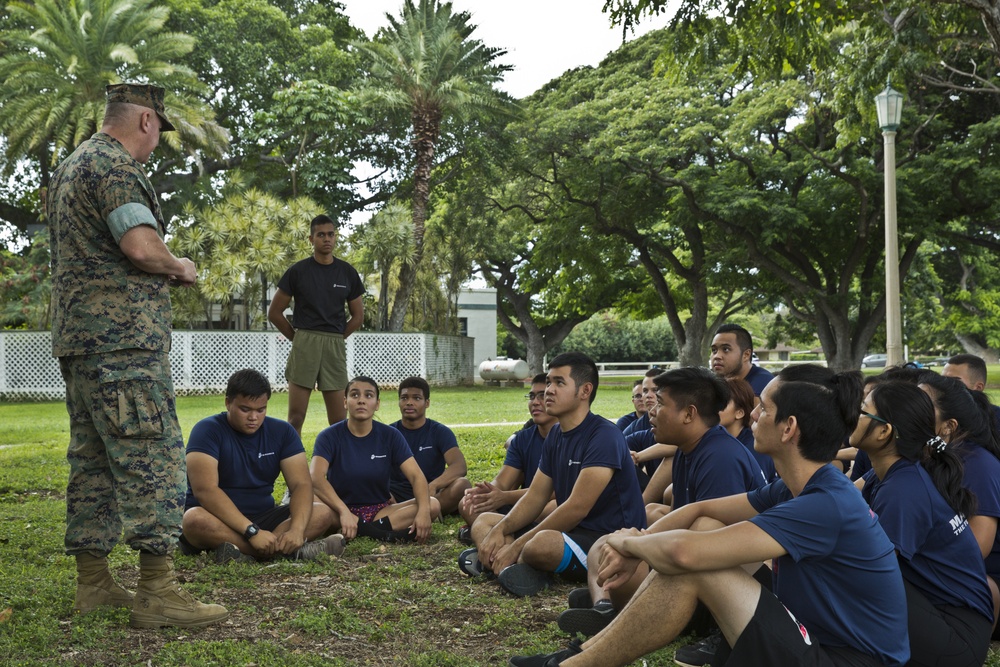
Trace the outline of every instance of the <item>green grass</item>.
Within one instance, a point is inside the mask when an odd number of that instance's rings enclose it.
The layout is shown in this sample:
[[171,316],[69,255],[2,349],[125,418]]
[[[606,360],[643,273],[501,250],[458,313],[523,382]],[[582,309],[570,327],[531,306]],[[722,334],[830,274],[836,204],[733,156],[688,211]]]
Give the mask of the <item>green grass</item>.
[[[80,617],[71,614],[75,575],[72,559],[62,554],[65,506],[67,418],[63,403],[0,405],[0,665],[154,665],[158,667],[253,665],[261,667],[332,667],[362,665],[397,665],[407,667],[463,667],[504,664],[510,655],[554,650],[566,640],[554,625],[571,585],[562,583],[532,599],[516,599],[499,593],[494,583],[466,579],[453,564],[462,547],[454,537],[462,521],[454,517],[435,525],[429,544],[388,546],[363,539],[352,541],[343,557],[322,563],[232,564],[218,567],[206,556],[177,558],[177,568],[188,589],[199,598],[224,604],[232,611],[228,622],[199,631],[129,629],[126,610],[107,610]],[[433,388],[429,416],[448,424],[521,423],[526,417],[525,389],[474,387],[455,389]],[[504,459],[502,445],[514,426],[464,426],[455,429],[474,480],[491,478]],[[596,412],[615,419],[630,409],[630,381],[616,378],[600,387],[595,405]],[[179,397],[178,413],[185,436],[199,419],[224,409],[221,396]],[[112,570],[128,587],[135,587],[137,556],[121,546],[110,556]],[[326,422],[322,399],[316,394],[303,430],[307,451]],[[636,663],[659,667],[671,664],[676,643]],[[385,395],[378,418],[388,423],[398,418],[394,391]],[[285,417],[287,395],[274,394],[269,406],[271,416]],[[1000,667],[1000,656],[990,654],[988,666]]]

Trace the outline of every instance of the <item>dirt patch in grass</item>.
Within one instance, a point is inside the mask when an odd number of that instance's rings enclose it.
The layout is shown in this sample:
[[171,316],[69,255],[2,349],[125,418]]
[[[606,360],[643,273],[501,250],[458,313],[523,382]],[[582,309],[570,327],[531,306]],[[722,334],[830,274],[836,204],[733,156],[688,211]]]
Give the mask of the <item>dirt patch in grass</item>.
[[[437,537],[438,532],[454,533],[440,524],[430,545],[382,545],[366,539],[352,541],[343,557],[315,563],[272,563],[215,565],[210,554],[178,558],[177,569],[181,581],[200,600],[224,605],[231,611],[227,621],[199,630],[164,629],[126,629],[115,640],[115,645],[85,648],[67,636],[65,646],[77,645],[64,659],[76,665],[164,664],[156,658],[171,642],[237,642],[250,649],[230,648],[223,653],[237,660],[245,649],[252,656],[254,644],[270,643],[286,654],[338,659],[347,664],[372,665],[439,664],[427,661],[427,655],[444,654],[448,665],[497,664],[535,641],[554,648],[555,626],[551,623],[563,608],[571,584],[560,584],[532,599],[517,599],[503,593],[493,582],[469,580],[455,567],[455,559],[462,547],[449,535]],[[135,568],[123,567],[115,572],[125,587],[135,589],[137,574]],[[110,624],[127,622],[127,611],[107,612]],[[63,624],[70,635],[74,618]]]

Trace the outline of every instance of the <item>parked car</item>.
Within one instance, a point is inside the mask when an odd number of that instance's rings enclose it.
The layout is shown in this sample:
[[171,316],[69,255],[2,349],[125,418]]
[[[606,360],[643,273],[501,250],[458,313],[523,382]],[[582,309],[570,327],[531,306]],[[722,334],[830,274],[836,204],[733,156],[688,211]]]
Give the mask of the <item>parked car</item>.
[[887,359],[887,354],[872,354],[864,357],[861,363],[861,368],[885,367]]

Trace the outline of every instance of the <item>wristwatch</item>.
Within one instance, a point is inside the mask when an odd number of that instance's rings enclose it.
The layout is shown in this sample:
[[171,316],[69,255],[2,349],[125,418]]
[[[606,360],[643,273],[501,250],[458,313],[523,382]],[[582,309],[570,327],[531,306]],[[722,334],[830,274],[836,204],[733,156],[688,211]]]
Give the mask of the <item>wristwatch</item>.
[[259,533],[259,526],[255,523],[251,523],[244,532],[243,537],[248,541]]

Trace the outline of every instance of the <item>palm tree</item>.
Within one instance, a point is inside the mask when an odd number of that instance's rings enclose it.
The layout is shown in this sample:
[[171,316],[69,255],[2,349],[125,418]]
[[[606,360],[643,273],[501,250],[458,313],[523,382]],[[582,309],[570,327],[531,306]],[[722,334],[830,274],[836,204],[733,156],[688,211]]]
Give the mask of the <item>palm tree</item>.
[[399,275],[400,286],[393,303],[389,326],[392,331],[401,330],[415,282],[415,276],[423,255],[425,222],[427,218],[431,172],[443,122],[450,117],[468,120],[510,111],[512,99],[493,87],[511,67],[495,62],[507,51],[484,46],[481,41],[470,38],[476,26],[470,24],[471,13],[453,11],[451,3],[437,0],[405,0],[399,20],[387,14],[389,26],[381,30],[374,41],[354,45],[371,60],[370,75],[362,92],[366,99],[389,111],[408,113],[411,130],[410,142],[413,162],[412,187],[413,262],[402,264]]
[[351,245],[358,250],[359,268],[378,272],[380,281],[380,290],[378,302],[378,327],[380,331],[388,331],[389,309],[390,270],[398,259],[404,264],[412,261],[413,253],[413,230],[410,222],[412,218],[408,207],[398,202],[390,202],[370,219],[367,224],[358,228],[351,236]]
[[0,133],[7,138],[7,157],[36,156],[43,171],[43,185],[47,178],[47,171],[101,126],[105,104],[105,86],[125,81],[148,82],[163,86],[167,91],[167,115],[180,132],[164,134],[164,140],[176,150],[184,145],[217,150],[229,140],[226,131],[212,121],[213,113],[196,95],[203,87],[192,70],[176,63],[194,48],[194,39],[186,35],[163,31],[170,10],[152,0],[39,0],[13,2],[7,6],[12,28],[4,31],[5,51],[0,60]]

